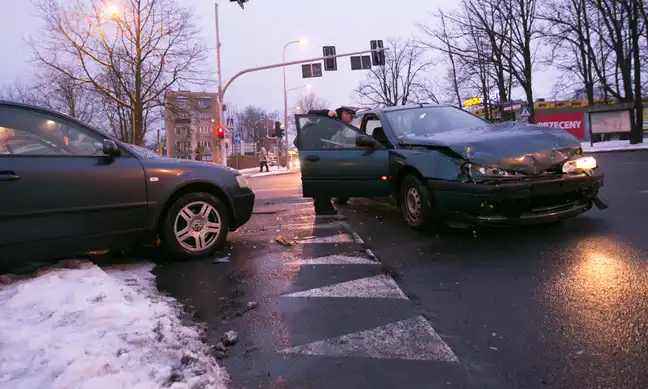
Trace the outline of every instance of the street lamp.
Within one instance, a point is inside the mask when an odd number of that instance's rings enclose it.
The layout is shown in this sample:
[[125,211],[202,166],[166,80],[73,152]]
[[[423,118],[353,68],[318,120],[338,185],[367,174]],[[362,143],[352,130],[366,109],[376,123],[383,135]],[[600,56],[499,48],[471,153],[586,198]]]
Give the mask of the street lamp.
[[310,88],[311,86],[310,84],[307,84],[300,86],[289,89],[286,91],[288,92],[299,89],[304,88]]
[[[288,91],[286,85],[286,69],[285,65],[282,67],[283,71],[284,101],[284,127],[287,134],[288,131],[288,106],[287,93]],[[300,44],[305,44],[307,40],[303,39],[292,41],[285,44],[283,48],[282,61],[285,64],[285,60],[286,48],[290,45],[295,43]]]

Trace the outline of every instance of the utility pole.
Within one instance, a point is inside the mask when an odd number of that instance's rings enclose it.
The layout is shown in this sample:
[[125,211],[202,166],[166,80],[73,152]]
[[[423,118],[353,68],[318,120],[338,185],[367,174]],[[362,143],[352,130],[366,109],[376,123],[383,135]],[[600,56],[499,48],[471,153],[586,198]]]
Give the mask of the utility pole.
[[[215,1],[215,18],[216,40],[216,55],[217,77],[217,88],[218,102],[217,100],[218,108],[217,110],[218,114],[217,126],[224,126],[223,119],[224,112],[223,107],[223,93],[221,73],[221,63],[220,48],[221,44],[219,34],[219,22],[218,3]],[[213,138],[218,140],[220,145],[221,163],[222,165],[227,166],[227,160],[225,142],[225,138],[217,139],[215,132],[213,134]],[[216,161],[215,154],[215,148],[212,150],[213,160]]]

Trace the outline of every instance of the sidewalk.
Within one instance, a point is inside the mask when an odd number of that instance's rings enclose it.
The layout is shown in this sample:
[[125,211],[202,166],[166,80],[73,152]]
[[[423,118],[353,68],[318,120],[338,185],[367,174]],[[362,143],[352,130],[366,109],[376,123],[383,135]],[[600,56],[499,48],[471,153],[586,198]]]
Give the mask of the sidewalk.
[[282,167],[281,168],[273,167],[267,172],[259,172],[259,168],[255,168],[243,169],[239,170],[243,176],[251,178],[267,176],[287,174],[296,173],[300,171],[299,167],[290,169]]
[[648,150],[648,143],[631,144],[626,140],[613,140],[611,141],[606,141],[594,143],[592,147],[589,142],[581,142],[583,152],[587,153],[623,151]]

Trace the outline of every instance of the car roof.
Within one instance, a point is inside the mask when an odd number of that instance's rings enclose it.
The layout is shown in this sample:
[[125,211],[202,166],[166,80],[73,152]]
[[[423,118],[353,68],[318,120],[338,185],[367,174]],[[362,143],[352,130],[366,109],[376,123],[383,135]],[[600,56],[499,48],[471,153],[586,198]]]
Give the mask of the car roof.
[[68,120],[72,121],[84,127],[89,128],[102,134],[102,135],[106,135],[99,131],[95,128],[84,122],[76,118],[61,112],[35,105],[24,103],[12,101],[4,100],[0,99],[0,106],[4,105],[9,106],[20,108],[25,108],[39,111],[43,113],[61,116]]
[[393,112],[394,111],[407,110],[419,108],[430,107],[437,107],[448,106],[444,104],[430,103],[418,103],[416,104],[409,104],[405,105],[391,106],[372,108],[365,110],[360,110],[355,114],[357,115],[373,113]]

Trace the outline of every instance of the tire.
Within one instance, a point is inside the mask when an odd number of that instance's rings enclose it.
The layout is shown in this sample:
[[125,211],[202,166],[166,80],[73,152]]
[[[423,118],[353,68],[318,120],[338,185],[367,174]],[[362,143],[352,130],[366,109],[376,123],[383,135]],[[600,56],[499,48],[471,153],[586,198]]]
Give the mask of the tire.
[[404,179],[401,184],[399,193],[400,197],[400,207],[403,213],[406,222],[412,229],[423,230],[440,225],[440,218],[431,200],[431,197],[425,185],[416,177],[412,175],[408,175]]
[[346,205],[348,203],[349,199],[349,197],[340,197],[335,199],[335,203],[341,205]]
[[181,259],[191,259],[209,256],[222,247],[228,235],[230,222],[225,204],[212,194],[198,192],[187,194],[176,200],[167,213],[162,225],[161,236],[165,246],[172,254]]

